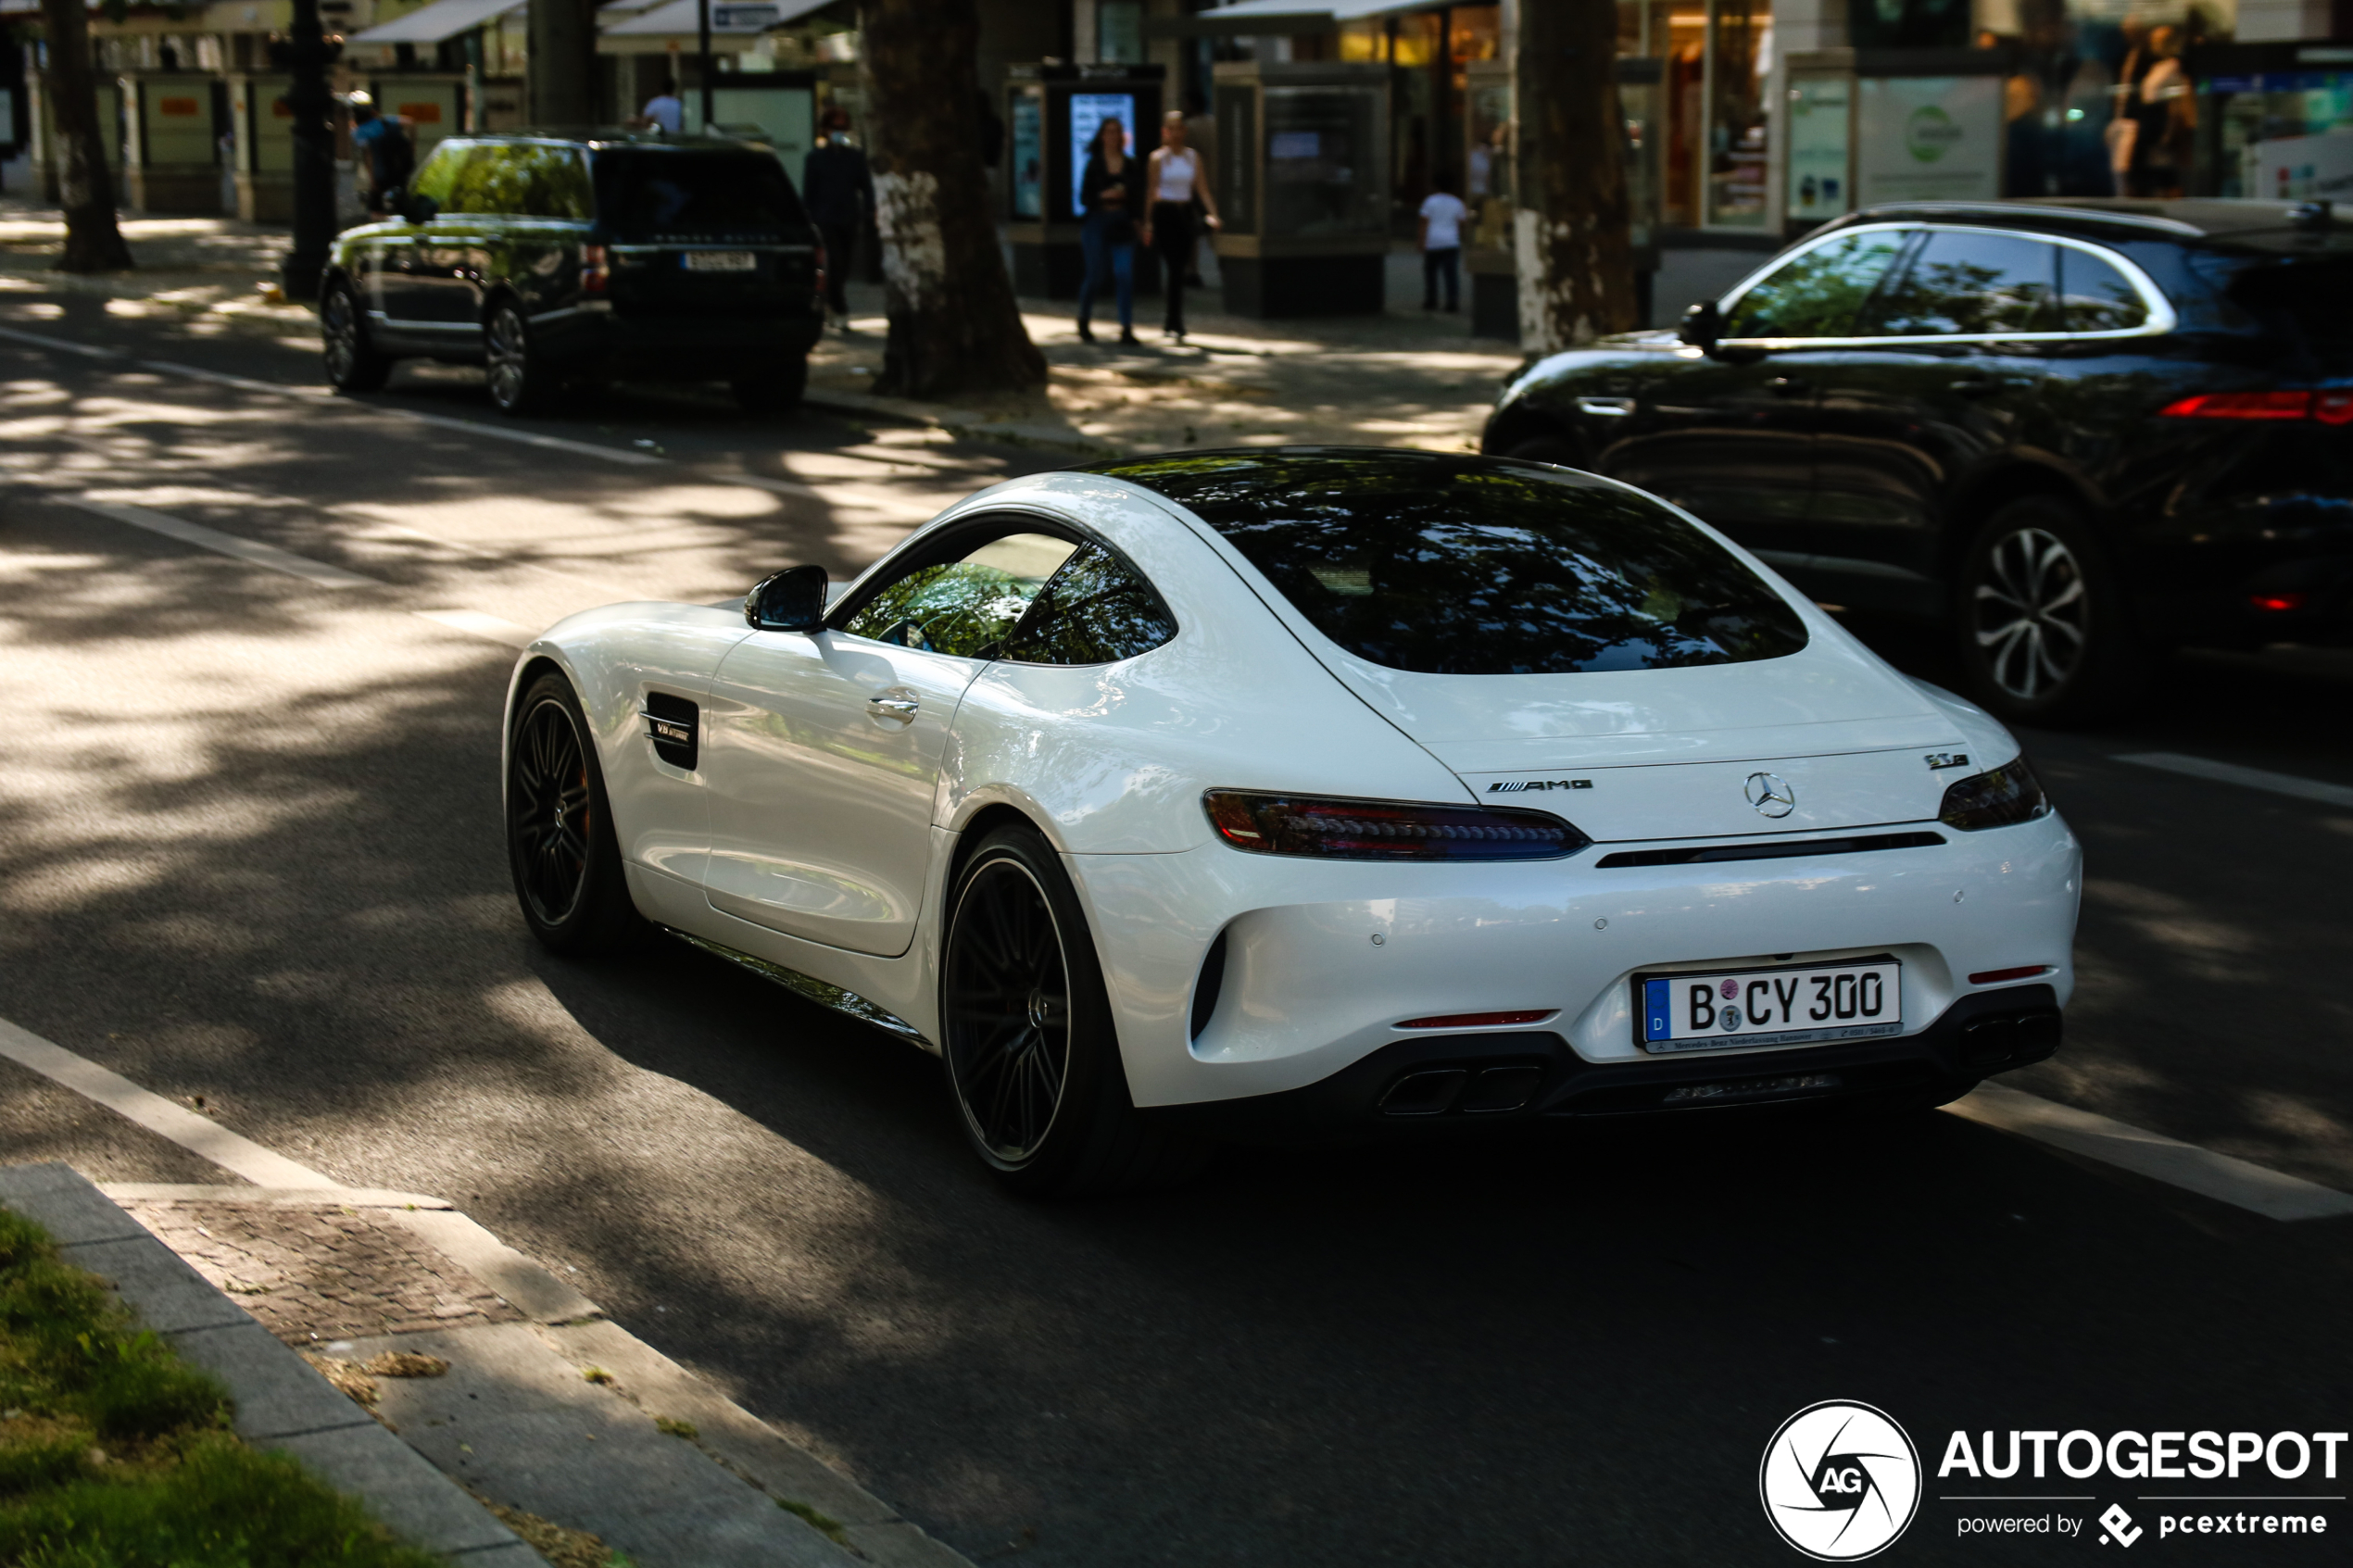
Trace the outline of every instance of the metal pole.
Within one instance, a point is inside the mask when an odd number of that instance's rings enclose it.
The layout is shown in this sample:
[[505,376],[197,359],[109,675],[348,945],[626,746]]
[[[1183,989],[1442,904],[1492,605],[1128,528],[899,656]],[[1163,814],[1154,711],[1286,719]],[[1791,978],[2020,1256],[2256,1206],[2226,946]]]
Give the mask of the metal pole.
[[698,0],[698,74],[702,132],[711,135],[714,117],[713,99],[713,58],[711,45],[711,0]]
[[283,288],[289,300],[307,303],[317,297],[335,225],[333,138],[330,118],[332,103],[325,69],[337,52],[326,43],[317,0],[295,0],[290,41],[280,47],[280,61],[291,77],[285,98],[292,115],[293,159],[293,232],[291,247],[282,266]]

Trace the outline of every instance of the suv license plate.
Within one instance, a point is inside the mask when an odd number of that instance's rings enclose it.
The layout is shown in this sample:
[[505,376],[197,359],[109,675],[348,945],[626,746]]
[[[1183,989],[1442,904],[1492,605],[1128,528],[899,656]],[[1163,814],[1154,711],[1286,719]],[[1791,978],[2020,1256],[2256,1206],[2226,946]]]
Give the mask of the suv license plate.
[[1890,957],[1835,964],[1634,977],[1636,1039],[1646,1052],[1662,1053],[1821,1043],[1898,1035],[1902,1029],[1901,965]]
[[699,271],[749,271],[757,270],[757,259],[753,253],[746,251],[687,252],[685,257],[686,270]]

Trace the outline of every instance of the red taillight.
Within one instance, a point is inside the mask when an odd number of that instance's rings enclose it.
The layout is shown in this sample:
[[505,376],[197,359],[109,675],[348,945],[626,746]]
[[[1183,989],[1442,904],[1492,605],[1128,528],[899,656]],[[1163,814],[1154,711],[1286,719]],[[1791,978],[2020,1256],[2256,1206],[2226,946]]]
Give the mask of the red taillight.
[[2306,595],[2300,592],[2284,592],[2280,593],[2260,593],[2249,596],[2249,601],[2253,608],[2260,611],[2278,613],[2290,612],[2302,609],[2308,601]]
[[2194,395],[2163,407],[2159,417],[2254,420],[2312,420],[2332,425],[2353,423],[2353,391],[2293,389]]
[[1404,1029],[1459,1029],[1497,1027],[1535,1022],[1550,1017],[1558,1010],[1545,1009],[1524,1010],[1436,1016],[1404,1021],[1394,1026]]
[[581,291],[585,295],[602,295],[607,292],[610,275],[607,247],[600,245],[589,245],[583,247],[580,281]]
[[1565,858],[1588,847],[1592,841],[1567,822],[1542,812],[1464,806],[1287,796],[1214,788],[1203,795],[1203,806],[1214,830],[1229,847],[1256,853],[1368,860],[1520,860]]
[[820,240],[814,245],[814,294],[822,310],[826,293],[828,257],[824,242]]
[[1972,985],[1995,984],[2038,976],[2047,972],[2051,966],[2041,963],[1971,973],[1968,979]]

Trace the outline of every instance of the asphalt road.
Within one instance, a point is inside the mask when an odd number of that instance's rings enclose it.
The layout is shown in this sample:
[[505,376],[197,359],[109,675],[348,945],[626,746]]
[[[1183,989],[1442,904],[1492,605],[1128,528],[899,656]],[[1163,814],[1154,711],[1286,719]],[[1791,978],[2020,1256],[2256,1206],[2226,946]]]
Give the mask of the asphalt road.
[[[120,352],[102,358],[0,339],[0,1014],[346,1182],[444,1194],[975,1560],[1055,1565],[1787,1563],[1757,1502],[1757,1462],[1782,1419],[1818,1399],[1866,1399],[1903,1422],[1932,1467],[1954,1429],[2344,1431],[2353,1411],[2346,1341],[2349,1220],[2282,1224],[1940,1113],[1887,1125],[1752,1133],[1708,1123],[1504,1148],[1232,1154],[1198,1187],[1145,1201],[1033,1207],[1001,1197],[963,1152],[932,1059],[673,944],[596,967],[552,960],[526,938],[504,872],[495,759],[510,646],[449,624],[534,629],[573,608],[629,596],[719,600],[798,560],[848,572],[955,495],[1044,459],[810,416],[762,426],[711,396],[638,392],[528,426],[499,421],[467,372],[409,376],[368,400],[317,397],[306,353],[109,318],[99,301],[19,290],[0,296],[0,328]],[[2158,750],[2345,783],[2353,663],[2278,652],[2183,659],[2151,717],[2116,734],[2028,738],[2090,859],[2078,991],[2064,1054],[2013,1081],[2052,1098],[2353,1191],[2353,993],[2346,984],[2353,811],[2119,760]],[[0,1062],[0,1159],[68,1159],[99,1180],[225,1180],[195,1157]],[[2147,1511],[2148,1482],[2017,1484],[2096,1500],[2008,1505],[1943,1500],[2005,1487],[1931,1475],[1919,1516],[1888,1562],[2045,1562],[2098,1552],[2097,1536],[1960,1538],[1964,1515]],[[333,588],[127,525],[124,506],[167,514],[372,579]],[[2335,1538],[2144,1541],[2199,1562],[2340,1562],[2353,1510],[2328,1503]],[[2318,1474],[2157,1490],[2338,1496]],[[1934,678],[1934,646],[1872,629],[1890,654]],[[155,361],[295,389],[289,396],[148,368]]]

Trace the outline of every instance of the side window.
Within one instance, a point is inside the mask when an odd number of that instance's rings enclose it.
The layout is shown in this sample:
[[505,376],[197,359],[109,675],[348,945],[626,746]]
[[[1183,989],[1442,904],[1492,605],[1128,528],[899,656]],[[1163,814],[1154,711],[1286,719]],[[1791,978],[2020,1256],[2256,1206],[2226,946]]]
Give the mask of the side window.
[[1038,533],[1008,533],[971,549],[952,561],[913,567],[885,583],[840,628],[849,634],[911,648],[969,658],[988,658],[1021,621],[1039,594],[1078,547],[1068,540]]
[[513,210],[501,204],[511,191],[512,183],[506,171],[515,149],[502,145],[478,144],[454,181],[447,200],[442,204],[442,210],[448,214],[497,215]]
[[410,190],[415,195],[430,197],[441,208],[447,209],[452,188],[468,156],[475,150],[474,143],[445,142],[427,157],[410,182]]
[[2062,247],[2059,257],[2064,330],[2072,332],[2120,331],[2142,326],[2146,319],[2146,304],[2120,270],[2108,261],[2086,252]]
[[1996,335],[2007,332],[2041,332],[2060,331],[2057,304],[2057,246],[2022,236],[1966,231],[1931,231],[1899,281],[1873,304],[1867,336]]
[[1788,260],[1745,291],[1729,310],[1724,333],[1727,338],[1815,338],[1856,335],[1863,309],[1897,258],[1911,231],[1878,230],[1843,235]]
[[1173,617],[1151,584],[1105,549],[1092,544],[1081,546],[1045,589],[1031,612],[1004,645],[1001,657],[1017,662],[1057,665],[1108,664],[1149,652],[1174,638],[1177,629]]

